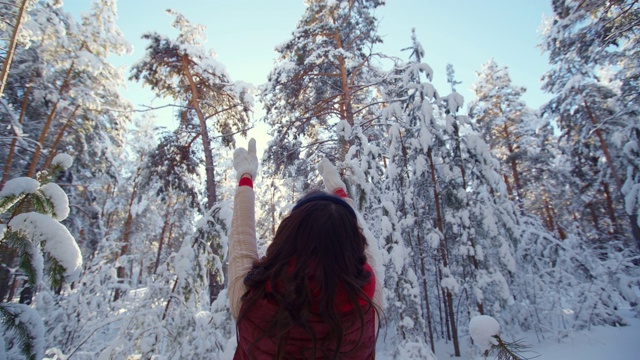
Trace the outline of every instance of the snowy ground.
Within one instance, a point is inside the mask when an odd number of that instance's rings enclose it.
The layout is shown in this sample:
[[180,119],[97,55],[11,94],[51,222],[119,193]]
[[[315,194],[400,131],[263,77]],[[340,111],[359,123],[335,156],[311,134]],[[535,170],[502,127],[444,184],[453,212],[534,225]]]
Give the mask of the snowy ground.
[[[538,343],[535,334],[523,338],[523,342],[532,346],[525,355],[528,359],[547,360],[640,360],[640,319],[634,317],[630,310],[621,310],[619,314],[625,318],[629,326],[616,328],[610,327],[594,327],[589,331],[577,332],[559,342],[555,342],[548,339]],[[438,360],[455,359],[451,357],[452,350],[448,350],[452,345],[440,344],[441,350],[436,353]],[[464,360],[481,360],[485,357],[472,354],[463,354],[462,358],[454,358]],[[464,342],[469,340],[464,338]]]

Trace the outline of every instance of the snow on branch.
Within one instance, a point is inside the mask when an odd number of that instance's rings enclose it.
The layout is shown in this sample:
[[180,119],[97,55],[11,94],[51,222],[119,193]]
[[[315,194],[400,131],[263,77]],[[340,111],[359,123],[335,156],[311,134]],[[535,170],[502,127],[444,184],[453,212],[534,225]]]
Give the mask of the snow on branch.
[[82,261],[80,250],[75,240],[66,227],[54,219],[46,215],[33,212],[29,212],[16,215],[8,224],[12,231],[20,232],[33,242],[36,245],[43,244],[43,250],[54,258],[64,269],[64,275],[67,281],[72,281],[76,279],[80,273],[81,269]]

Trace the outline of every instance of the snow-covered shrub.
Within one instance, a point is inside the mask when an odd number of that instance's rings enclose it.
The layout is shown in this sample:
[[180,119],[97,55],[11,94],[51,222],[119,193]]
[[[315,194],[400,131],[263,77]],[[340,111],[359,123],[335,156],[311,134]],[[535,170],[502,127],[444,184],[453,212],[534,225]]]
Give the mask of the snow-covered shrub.
[[518,289],[517,301],[501,315],[505,325],[518,327],[523,330],[534,330],[540,338],[551,331],[550,337],[560,338],[572,331],[588,328],[593,325],[608,325],[617,326],[625,324],[616,311],[619,305],[625,303],[638,304],[638,296],[632,291],[632,287],[638,280],[634,272],[633,257],[623,252],[609,252],[605,257],[599,252],[578,236],[579,232],[570,235],[564,240],[557,239],[538,222],[531,218],[524,217],[522,221],[522,241],[518,251],[518,261],[519,267],[514,287]]
[[487,315],[479,315],[471,318],[469,325],[469,332],[475,344],[487,358],[491,355],[495,355],[495,359],[502,360],[525,360],[521,352],[529,347],[517,341],[513,342],[505,342],[500,335],[500,325],[496,319]]
[[20,304],[16,304],[13,298],[9,298],[5,303],[0,304],[0,329],[5,339],[4,346],[0,347],[0,357],[4,356],[15,357],[19,353],[28,358],[42,358],[44,346],[44,324],[38,312],[29,306],[34,289],[47,285],[59,290],[64,283],[77,280],[81,272],[82,260],[79,248],[74,238],[60,221],[64,220],[69,213],[68,199],[64,191],[56,184],[48,181],[57,173],[71,165],[71,157],[59,155],[55,158],[49,171],[40,174],[38,180],[27,177],[19,177],[7,181],[0,192],[0,222],[2,229],[0,236],[0,244],[10,255],[6,257],[1,266],[11,269],[14,280],[23,280],[24,284],[21,293]]

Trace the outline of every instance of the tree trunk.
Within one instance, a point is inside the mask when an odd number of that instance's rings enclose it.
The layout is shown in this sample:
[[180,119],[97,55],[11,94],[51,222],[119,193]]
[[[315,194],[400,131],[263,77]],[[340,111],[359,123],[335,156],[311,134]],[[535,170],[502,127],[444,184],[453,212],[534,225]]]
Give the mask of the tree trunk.
[[[207,210],[211,209],[217,201],[215,174],[210,142],[205,117],[199,106],[199,95],[197,87],[191,75],[189,67],[189,60],[187,55],[183,55],[181,59],[183,70],[191,88],[192,98],[191,102],[199,120],[205,158],[206,189],[207,193]],[[223,289],[224,285],[221,274],[220,275],[211,270],[208,276],[209,280],[210,304],[217,299],[219,292]],[[215,243],[209,245],[213,255],[219,257],[219,253]]]
[[[425,258],[426,256],[423,251],[422,238],[420,232],[417,232],[416,238],[417,242],[417,251],[420,262],[420,271],[422,278],[422,284],[425,297],[426,320],[428,331],[428,339],[425,333],[425,340],[429,342],[432,352],[435,352],[435,348],[433,332],[431,310],[429,300],[426,265],[425,264]],[[410,169],[409,162],[407,158],[407,151],[402,134],[399,134],[400,138],[400,143],[402,147],[402,152],[405,171],[407,172],[406,178],[409,178],[408,170]],[[414,218],[419,219],[418,211],[414,201],[412,204],[412,210]],[[401,204],[402,214],[407,214],[406,205],[403,197],[401,197]],[[384,162],[385,168],[387,168],[386,157]],[[414,267],[418,267],[417,266],[414,261]],[[401,185],[403,189],[405,187]]]
[[[402,340],[406,340],[407,336],[405,328],[406,328],[404,318],[405,320],[405,315],[404,311],[399,311],[400,323],[398,327],[401,333],[402,339]],[[396,283],[395,290],[396,294],[395,295],[397,299],[401,299],[403,298],[401,288],[401,282],[399,281],[397,282]]]
[[[128,254],[129,245],[130,239],[130,235],[132,224],[133,219],[132,210],[133,203],[137,194],[138,178],[140,174],[140,168],[133,181],[133,188],[128,205],[127,216],[124,227],[124,230],[122,240],[122,245],[119,257],[121,257]],[[121,265],[117,267],[117,275],[119,284],[123,284],[126,276],[126,271],[125,266]],[[116,288],[114,295],[113,302],[117,301],[122,296],[123,292],[120,288]]]
[[167,211],[167,213],[165,217],[165,221],[163,225],[159,239],[158,251],[157,252],[156,259],[153,272],[154,276],[157,272],[157,271],[160,261],[161,254],[163,247],[164,242],[165,234],[170,222],[170,220],[168,220],[169,216],[169,211]]
[[[38,139],[36,148],[34,152],[33,157],[26,176],[29,177],[33,177],[35,173],[37,166],[46,137],[57,112],[57,109],[60,103],[63,94],[66,89],[69,85],[69,80],[73,71],[75,67],[75,59],[71,64],[66,74],[62,84],[58,92],[58,97],[51,110],[44,125],[40,135]],[[81,51],[84,47],[84,43],[80,49]]]
[[2,67],[0,74],[0,97],[4,96],[3,95],[7,80],[8,80],[9,70],[15,54],[15,50],[17,46],[17,37],[20,31],[26,8],[28,0],[23,0],[21,5],[20,5],[15,24],[14,25],[12,34],[5,58]]
[[0,242],[0,303],[4,302],[9,292],[11,287],[12,273],[11,269],[15,266],[16,251],[13,249]]
[[[445,339],[445,331],[443,325],[445,322],[445,317],[443,314],[443,304],[445,301],[441,296],[441,291],[439,291],[440,287],[440,267],[436,265],[435,288],[436,289],[435,293],[437,297],[438,309],[438,313],[440,321],[440,337]],[[434,263],[437,264],[439,260],[434,255]]]
[[523,191],[522,186],[520,182],[519,173],[515,156],[515,148],[511,139],[511,133],[506,122],[503,125],[503,130],[504,136],[507,141],[507,147],[509,154],[509,159],[517,197],[518,199],[518,204],[523,198]]
[[588,210],[589,208],[589,213],[590,213],[594,228],[595,228],[600,234],[601,230],[599,226],[599,221],[598,223],[599,218],[594,208],[594,207],[593,203],[589,203],[587,206]]
[[[624,199],[624,194],[622,194],[622,182],[616,170],[608,147],[605,141],[598,123],[588,104],[584,98],[583,102],[590,118],[595,128],[595,132],[599,140],[606,159],[615,181],[618,190]],[[636,242],[636,246],[640,251],[640,227],[637,221],[638,217],[637,208],[633,214],[628,214],[632,236]]]
[[556,213],[545,194],[544,200],[544,204],[543,213],[541,216],[544,224],[550,232],[557,232],[561,240],[566,240],[566,235],[559,224],[557,223],[556,218]]
[[177,287],[178,282],[178,278],[176,278],[172,287],[171,294],[168,298],[167,303],[166,303],[162,318],[161,320],[163,321],[165,320],[168,313],[168,310],[170,305],[173,298],[173,294],[174,294]]
[[[440,241],[440,253],[443,267],[448,269],[448,262],[446,249],[441,208],[437,187],[437,183],[435,170],[435,166],[431,149],[429,149],[427,154],[430,162],[430,166],[431,176],[434,188],[434,200],[437,214],[436,225],[442,237]],[[447,304],[446,305],[448,310],[447,312],[450,323],[451,332],[454,348],[454,354],[457,358],[461,355],[455,318],[455,314],[453,306],[453,298],[449,289],[443,289],[443,290]]]
[[189,83],[192,95],[192,99],[191,103],[199,120],[205,160],[206,190],[207,192],[207,210],[211,209],[217,201],[214,166],[209,136],[205,117],[199,106],[199,93],[196,85],[192,77],[189,67],[189,60],[187,55],[183,55],[181,59],[184,73],[186,78]]
[[[14,155],[17,144],[17,135],[12,138],[12,139],[3,172],[3,176],[0,182],[0,187],[1,189],[9,178]],[[33,78],[33,74],[32,74],[28,84],[22,101],[20,117],[19,118],[19,124],[22,124],[25,116],[28,103],[29,96],[31,92],[31,82]]]
[[67,119],[65,123],[59,131],[50,149],[49,153],[46,158],[43,165],[43,169],[47,169],[50,165],[53,159],[57,153],[56,149],[57,149],[67,129],[72,121],[80,106],[76,106],[71,115]]
[[144,261],[141,257],[140,262],[140,266],[137,279],[136,278],[136,282],[135,286],[137,287],[141,284],[145,284],[141,281],[143,274],[144,265]]
[[[338,61],[341,83],[342,96],[340,96],[340,107],[341,119],[347,122],[352,128],[354,125],[354,120],[351,105],[351,88],[349,84],[347,71],[345,61],[343,56],[338,56]],[[340,146],[341,150],[340,159],[344,161],[350,145],[342,138]],[[337,49],[342,49],[343,47],[339,31],[337,28],[334,34],[334,40],[335,40]]]
[[544,215],[542,218],[543,222],[549,231],[554,232],[555,232],[555,222],[554,222],[551,210],[551,206],[547,198],[545,196],[544,201]]
[[271,199],[270,203],[271,221],[271,233],[269,237],[267,238],[271,239],[275,237],[276,229],[276,220],[275,216],[276,212],[275,203],[275,189],[277,188],[275,184],[275,181],[272,180],[271,187]]
[[9,293],[7,298],[7,302],[11,302],[14,299],[18,284],[19,284],[18,276],[15,273],[13,276],[13,281],[11,281],[11,285],[9,288]]
[[[426,268],[424,260],[424,255],[422,251],[422,242],[420,234],[418,234],[417,237],[419,252],[420,264],[420,268],[422,279],[422,285],[424,289],[426,310],[426,318],[428,330],[429,341],[432,352],[435,353],[435,349],[433,332],[432,323],[431,308],[430,308],[428,291],[427,282],[426,278],[427,278]],[[417,213],[414,204],[414,214]]]
[[[457,122],[453,124],[454,126],[456,138],[456,145],[458,161],[459,167],[461,172],[462,182],[462,188],[465,193],[465,204],[468,209],[469,207],[469,201],[468,196],[466,193],[467,186],[466,177],[466,173],[462,157],[461,140],[460,142],[459,128]],[[475,277],[479,272],[479,264],[477,259],[475,255],[470,255],[471,261],[475,271]],[[480,314],[484,316],[484,310],[483,303],[479,301],[476,301],[476,305]],[[468,239],[473,249],[476,251],[476,246],[473,235],[469,235]],[[506,175],[505,178],[506,181]]]
[[607,208],[610,221],[612,226],[611,233],[614,234],[620,233],[618,231],[618,223],[613,204],[613,200],[607,183],[603,181],[602,186],[603,184],[603,191],[606,203],[607,203]]

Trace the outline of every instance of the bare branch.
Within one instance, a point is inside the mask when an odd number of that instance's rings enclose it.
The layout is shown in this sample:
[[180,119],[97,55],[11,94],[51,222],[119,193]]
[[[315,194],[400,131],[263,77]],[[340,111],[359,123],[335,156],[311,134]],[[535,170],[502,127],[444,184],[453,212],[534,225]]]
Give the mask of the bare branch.
[[149,106],[147,105],[142,104],[138,106],[140,106],[146,109],[123,110],[113,109],[111,110],[115,111],[128,112],[126,111],[135,112],[145,112],[158,110],[170,107],[173,107],[183,109],[188,109],[189,107],[190,106],[186,106],[174,104],[168,104],[156,107]]

